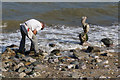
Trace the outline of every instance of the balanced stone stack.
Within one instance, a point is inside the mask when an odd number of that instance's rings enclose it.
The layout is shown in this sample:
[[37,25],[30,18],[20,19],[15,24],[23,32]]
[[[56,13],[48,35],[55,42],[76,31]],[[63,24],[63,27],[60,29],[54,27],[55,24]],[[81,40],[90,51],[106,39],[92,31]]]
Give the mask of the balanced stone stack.
[[85,22],[87,18],[86,16],[83,16],[81,21],[83,29],[84,32],[80,33],[79,36],[80,41],[83,46],[84,41],[85,42],[88,41],[88,34],[87,34],[89,30],[89,25],[90,24],[86,23]]

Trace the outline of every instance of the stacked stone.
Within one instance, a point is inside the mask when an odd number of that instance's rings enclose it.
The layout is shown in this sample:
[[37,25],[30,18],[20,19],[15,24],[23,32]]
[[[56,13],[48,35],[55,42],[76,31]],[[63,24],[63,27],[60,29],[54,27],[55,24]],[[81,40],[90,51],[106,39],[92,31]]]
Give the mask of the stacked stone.
[[81,21],[83,29],[84,32],[80,33],[79,36],[80,41],[83,46],[84,41],[85,42],[88,41],[88,34],[87,34],[89,30],[89,25],[90,24],[86,23],[85,22],[87,18],[86,16],[83,16]]

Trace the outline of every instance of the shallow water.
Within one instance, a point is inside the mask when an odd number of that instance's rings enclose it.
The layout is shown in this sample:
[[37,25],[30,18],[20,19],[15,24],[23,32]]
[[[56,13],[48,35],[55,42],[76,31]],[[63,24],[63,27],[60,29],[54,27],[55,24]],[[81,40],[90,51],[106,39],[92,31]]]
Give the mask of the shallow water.
[[[46,27],[43,31],[40,31],[37,35],[39,44],[39,48],[43,50],[48,52],[52,50],[53,49],[57,48],[62,50],[66,50],[79,48],[81,49],[85,46],[78,45],[80,44],[79,37],[78,38],[79,33],[83,32],[82,28],[78,26],[75,29],[74,26],[57,25],[53,25],[55,26],[50,26]],[[110,38],[114,41],[114,45],[117,45],[118,43],[118,27],[120,26],[114,26],[116,25],[103,27],[102,26],[90,25],[90,30],[88,34],[89,38],[88,43],[90,43],[92,45],[96,46],[101,47],[101,45],[100,41],[102,38],[106,38],[106,37]],[[0,34],[0,38],[4,40],[1,43],[0,41],[0,45],[7,46],[12,44],[19,45],[21,37],[20,31],[18,29],[16,32],[12,33],[8,33]],[[30,45],[30,41],[27,37],[26,44],[26,49],[29,50]],[[49,47],[49,44],[52,43],[56,44],[56,47],[52,48]]]

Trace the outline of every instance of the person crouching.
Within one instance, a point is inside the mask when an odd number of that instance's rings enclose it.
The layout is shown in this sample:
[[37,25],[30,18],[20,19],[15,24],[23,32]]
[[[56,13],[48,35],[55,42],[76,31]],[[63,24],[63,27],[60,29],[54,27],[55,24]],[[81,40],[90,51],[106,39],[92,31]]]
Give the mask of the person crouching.
[[37,55],[39,54],[38,44],[38,40],[36,36],[36,35],[39,30],[43,30],[45,26],[44,22],[41,22],[35,19],[31,19],[27,21],[26,21],[22,24],[20,24],[20,29],[22,37],[21,42],[20,40],[19,52],[21,53],[25,53],[25,40],[26,36],[30,39],[31,43],[30,51],[34,51],[36,56]]

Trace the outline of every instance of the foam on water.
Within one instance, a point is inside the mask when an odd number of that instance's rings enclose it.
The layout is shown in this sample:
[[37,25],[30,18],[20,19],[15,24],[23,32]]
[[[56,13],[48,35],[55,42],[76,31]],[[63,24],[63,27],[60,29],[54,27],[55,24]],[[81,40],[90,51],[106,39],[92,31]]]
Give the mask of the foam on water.
[[[85,47],[86,46],[83,46],[79,45],[80,42],[78,37],[79,33],[83,32],[82,27],[76,26],[71,26],[73,27],[62,25],[57,25],[53,26],[49,26],[47,27],[42,31],[38,32],[38,35],[37,33],[39,48],[45,51],[49,52],[54,49],[58,48],[59,49],[65,50],[79,48],[81,49]],[[118,44],[118,28],[120,26],[114,26],[116,25],[111,26],[107,26],[103,27],[104,26],[91,25],[90,28],[90,30],[88,34],[89,38],[88,42],[92,45],[97,46],[101,46],[100,40],[103,38],[109,37],[110,38],[113,40],[115,45]],[[7,46],[13,44],[20,46],[19,45],[21,39],[21,35],[19,30],[18,30],[14,33],[0,33],[0,37],[2,40],[1,42],[0,40],[0,45],[2,45],[0,49],[5,46]],[[26,44],[26,49],[28,50],[30,46],[30,41],[27,37]],[[49,47],[49,44],[52,43],[56,44],[56,47],[53,48]]]

